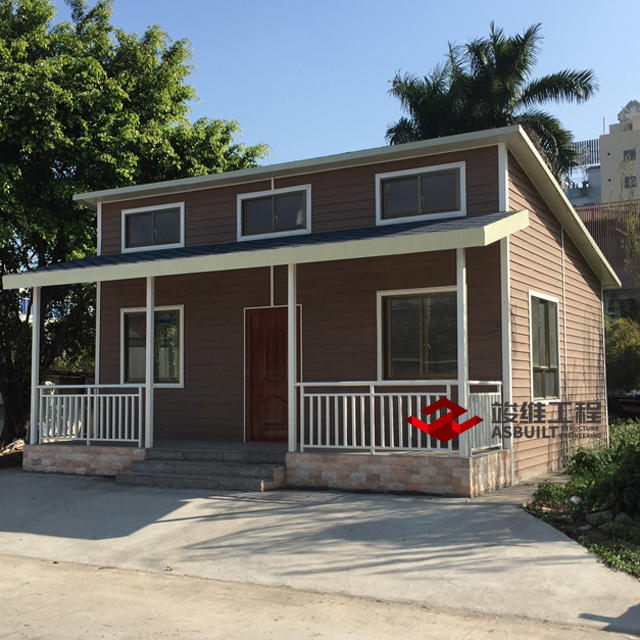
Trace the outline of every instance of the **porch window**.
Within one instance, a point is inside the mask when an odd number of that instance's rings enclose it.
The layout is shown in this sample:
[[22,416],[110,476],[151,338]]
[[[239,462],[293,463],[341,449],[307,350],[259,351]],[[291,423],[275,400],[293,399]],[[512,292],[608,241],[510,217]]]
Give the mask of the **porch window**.
[[558,306],[556,301],[531,296],[531,335],[533,395],[534,399],[559,398],[558,320]]
[[454,292],[439,292],[387,297],[383,298],[383,345],[384,379],[448,379],[457,377],[457,313],[456,296]]
[[456,216],[465,214],[464,191],[464,163],[456,163],[426,169],[396,172],[377,176],[377,216],[379,224],[420,219],[427,219]]
[[122,212],[123,241],[122,248],[123,252],[148,248],[166,248],[184,246],[184,203],[126,210]]
[[[163,308],[155,310],[154,344],[154,383],[161,384],[182,385],[181,365],[183,356],[182,321],[182,308],[169,309]],[[145,381],[146,344],[146,314],[144,310],[123,310],[123,383],[140,383]]]
[[238,239],[242,240],[257,237],[291,235],[310,232],[310,186],[291,188],[253,194],[243,194],[238,197]]

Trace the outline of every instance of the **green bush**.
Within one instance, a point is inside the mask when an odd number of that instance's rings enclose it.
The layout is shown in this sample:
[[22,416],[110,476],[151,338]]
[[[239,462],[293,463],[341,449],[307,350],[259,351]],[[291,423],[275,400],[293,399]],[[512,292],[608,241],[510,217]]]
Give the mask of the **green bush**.
[[606,356],[607,382],[610,392],[619,393],[617,392],[627,393],[640,387],[640,325],[629,318],[622,318],[614,322],[606,321]]
[[569,471],[572,477],[567,487],[569,492],[582,498],[581,509],[612,509],[617,513],[623,511],[632,517],[640,513],[640,445],[626,442],[622,437],[618,437],[616,446],[610,446],[606,448],[586,448],[578,450],[571,459]]
[[592,492],[592,498],[597,506],[610,507],[617,513],[622,511],[632,517],[640,514],[640,447],[633,445],[619,445],[612,456],[613,470],[605,476],[594,485]]
[[640,446],[640,421],[636,419],[616,419],[611,421],[609,431],[609,438],[610,446],[614,448],[623,442],[626,444]]
[[567,485],[549,482],[548,481],[540,484],[533,495],[533,499],[535,504],[551,506],[554,505],[559,505],[567,501],[571,495],[573,495]]

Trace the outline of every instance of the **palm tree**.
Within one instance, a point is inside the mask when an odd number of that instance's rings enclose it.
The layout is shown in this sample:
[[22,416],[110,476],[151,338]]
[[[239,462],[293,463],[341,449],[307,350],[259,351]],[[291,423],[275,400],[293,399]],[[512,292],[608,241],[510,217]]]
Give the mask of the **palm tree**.
[[480,38],[461,46],[450,45],[446,63],[438,66],[427,76],[422,78],[409,74],[395,74],[389,93],[400,100],[401,105],[408,115],[388,128],[385,136],[391,145],[466,132],[519,124],[525,128],[534,142],[543,152],[557,177],[576,165],[577,157],[572,145],[572,135],[556,118],[540,109],[540,105],[551,101],[584,102],[594,94],[598,87],[593,71],[564,70],[534,79],[530,78],[538,57],[542,38],[539,23],[532,26],[521,35],[510,37],[492,23],[489,38]]

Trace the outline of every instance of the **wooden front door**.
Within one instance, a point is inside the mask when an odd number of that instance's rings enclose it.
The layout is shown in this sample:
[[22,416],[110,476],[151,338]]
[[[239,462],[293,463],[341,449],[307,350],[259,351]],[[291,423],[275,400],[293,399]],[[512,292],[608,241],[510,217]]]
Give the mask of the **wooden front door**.
[[274,308],[251,309],[246,311],[246,397],[247,441],[288,442],[288,390],[287,357],[288,320],[286,307],[272,307]]

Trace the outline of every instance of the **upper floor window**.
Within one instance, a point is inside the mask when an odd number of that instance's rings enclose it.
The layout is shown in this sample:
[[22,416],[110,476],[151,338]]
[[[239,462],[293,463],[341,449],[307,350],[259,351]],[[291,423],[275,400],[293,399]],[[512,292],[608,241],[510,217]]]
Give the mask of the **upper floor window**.
[[633,148],[632,149],[624,150],[623,152],[623,156],[625,161],[636,161],[636,150],[637,149]]
[[624,179],[624,188],[627,189],[635,189],[637,186],[637,178],[634,174],[634,176],[625,176]]
[[309,233],[311,229],[311,186],[303,186],[249,194],[242,194],[238,196],[238,239],[243,240],[259,237],[275,237],[305,233]]
[[533,399],[559,398],[559,359],[558,355],[559,349],[558,326],[558,304],[556,300],[548,299],[531,295],[531,338]]
[[376,175],[376,216],[378,224],[387,224],[400,221],[421,220],[459,216],[466,214],[465,189],[465,166],[462,162],[414,170],[402,171]]
[[145,248],[168,248],[184,246],[184,203],[179,203],[122,210],[122,252],[133,251]]

